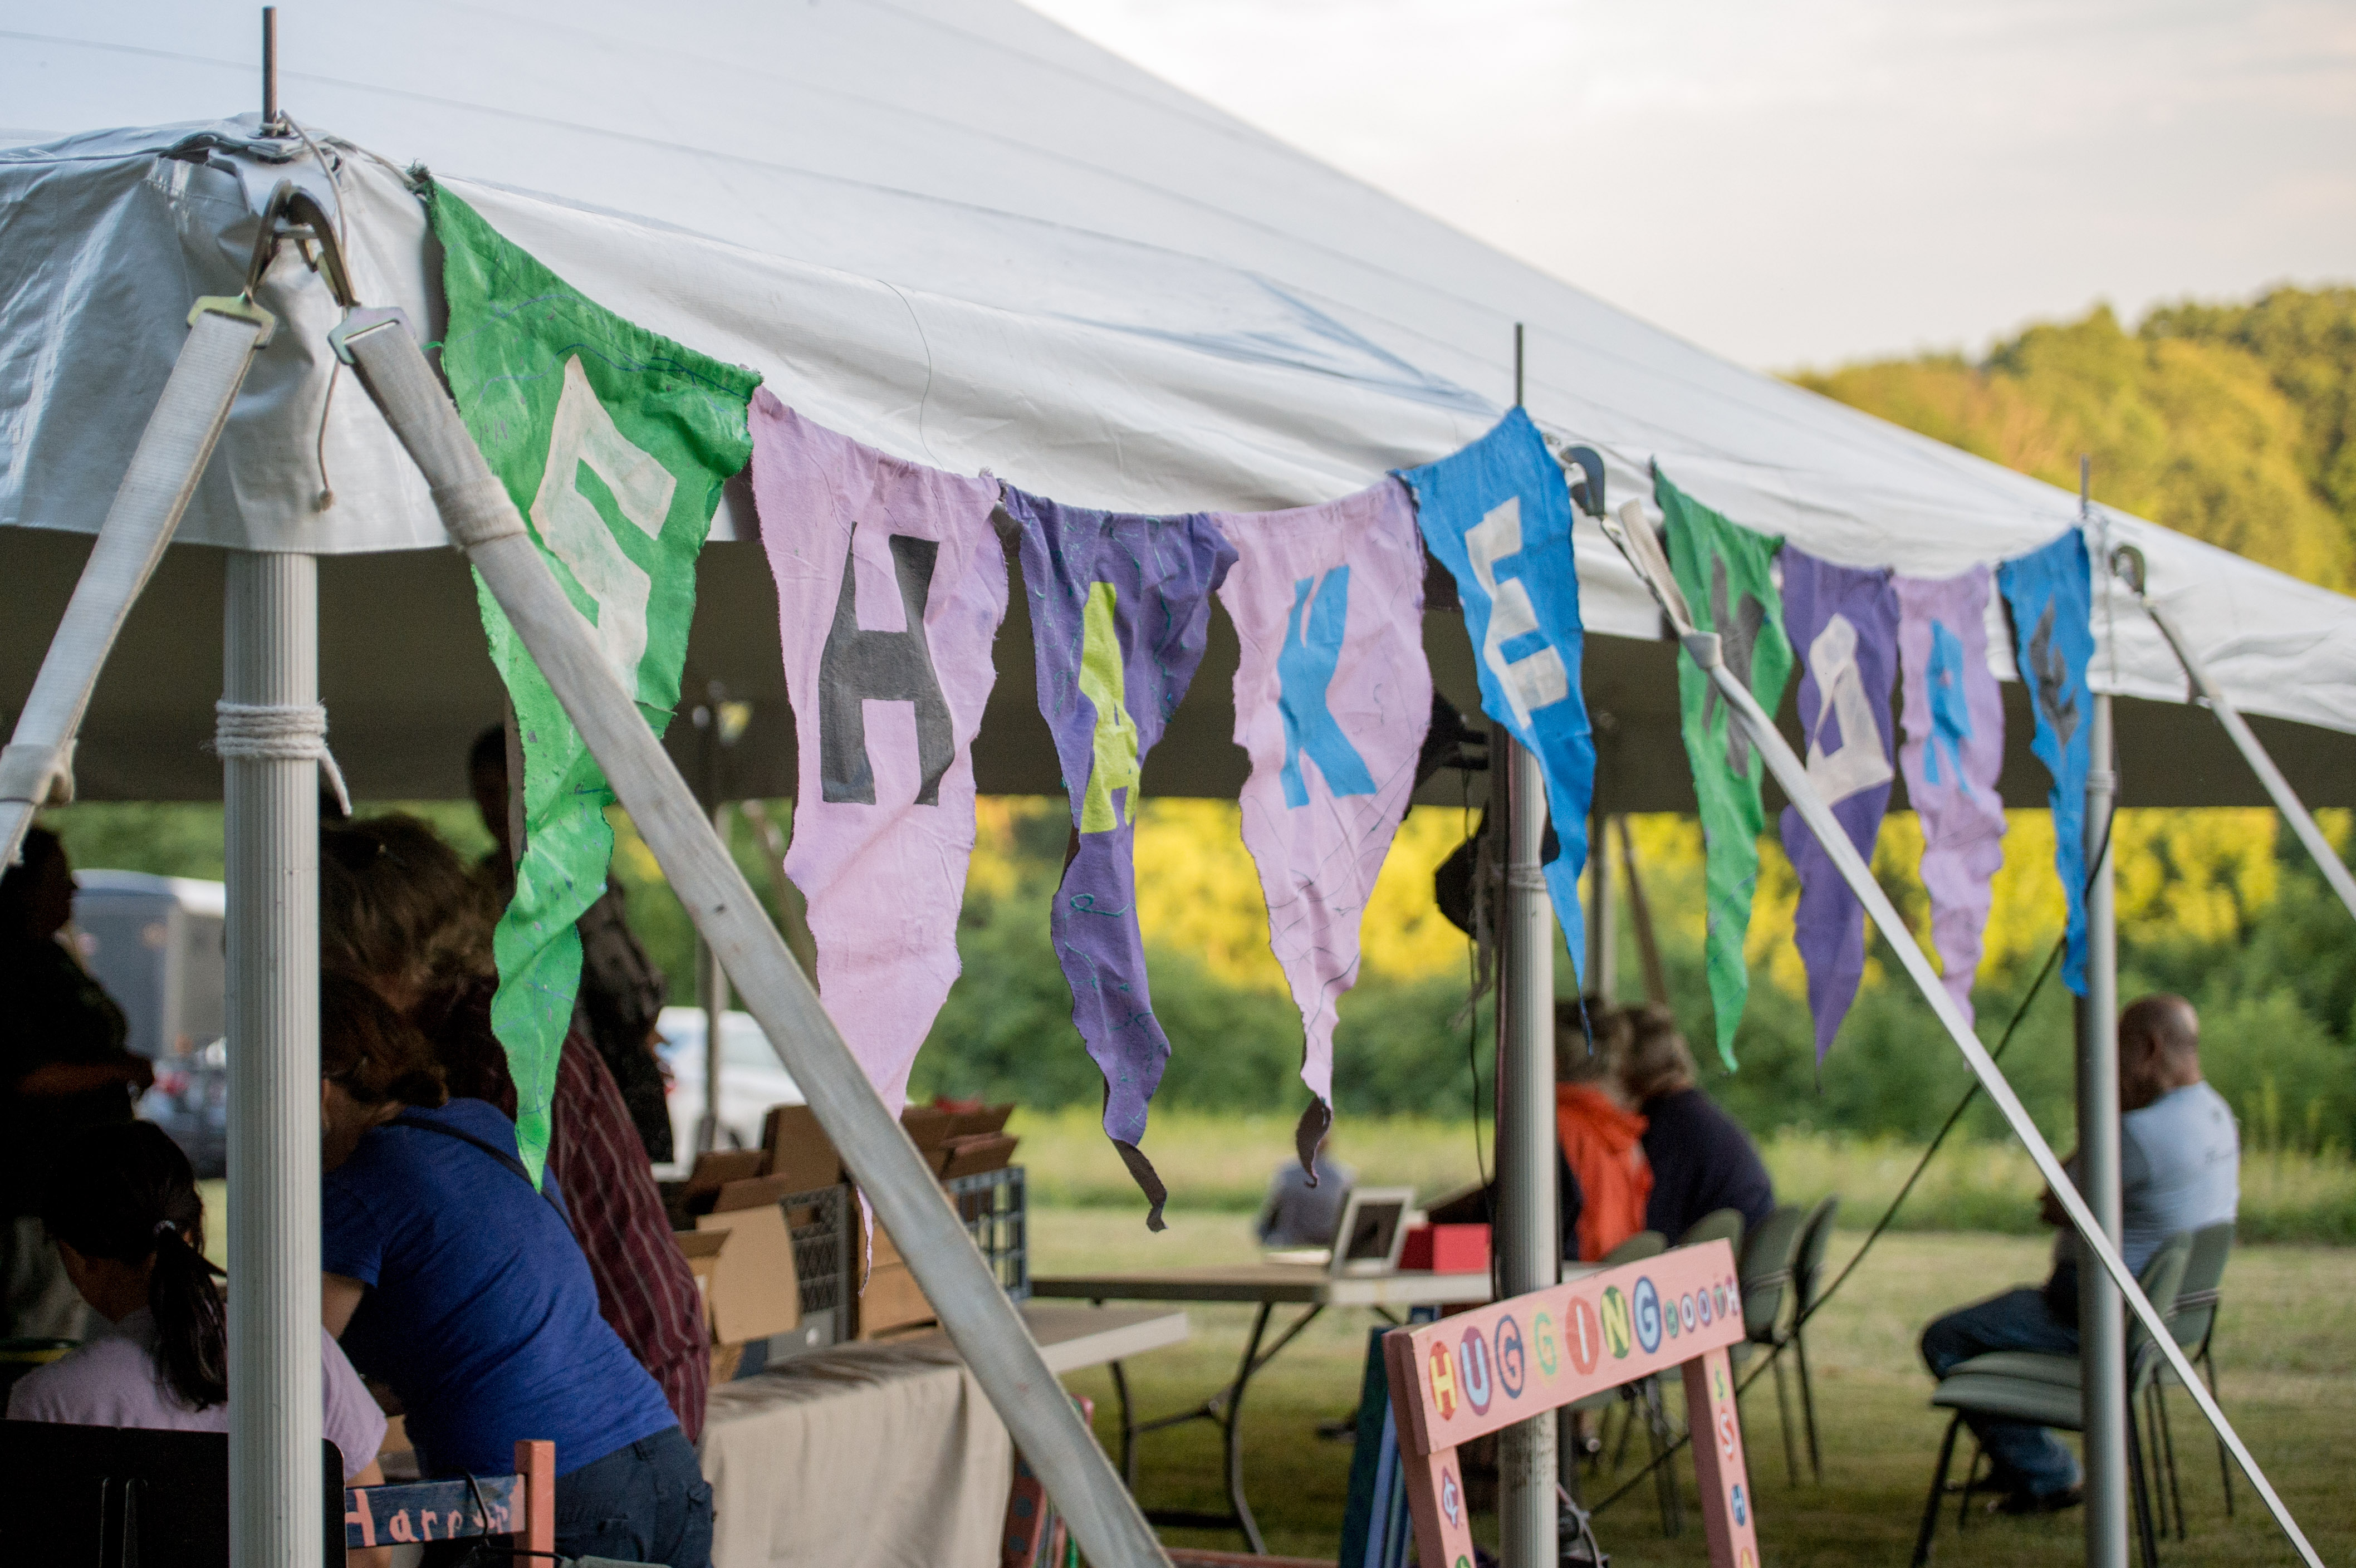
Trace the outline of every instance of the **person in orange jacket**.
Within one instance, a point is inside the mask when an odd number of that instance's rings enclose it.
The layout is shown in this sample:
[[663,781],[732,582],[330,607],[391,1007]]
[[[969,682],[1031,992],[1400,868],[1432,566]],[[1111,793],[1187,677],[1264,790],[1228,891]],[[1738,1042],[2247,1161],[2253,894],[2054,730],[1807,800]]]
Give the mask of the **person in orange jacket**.
[[1620,1082],[1632,1027],[1625,1014],[1588,1000],[1584,1027],[1580,1002],[1557,1003],[1555,1029],[1557,1123],[1560,1152],[1570,1177],[1564,1187],[1562,1225],[1566,1238],[1576,1236],[1578,1261],[1595,1262],[1644,1229],[1654,1176],[1641,1139],[1648,1125]]

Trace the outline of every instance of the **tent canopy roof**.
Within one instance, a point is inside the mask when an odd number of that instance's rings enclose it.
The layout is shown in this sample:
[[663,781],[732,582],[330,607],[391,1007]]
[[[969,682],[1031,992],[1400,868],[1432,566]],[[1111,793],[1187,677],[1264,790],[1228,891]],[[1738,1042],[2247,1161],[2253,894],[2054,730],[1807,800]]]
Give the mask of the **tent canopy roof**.
[[[402,3],[287,14],[281,95],[315,143],[260,140],[254,118],[209,119],[255,93],[248,6],[139,0],[38,10],[11,0],[0,93],[20,137],[158,119],[186,122],[0,151],[0,521],[83,533],[97,527],[198,294],[235,291],[261,198],[283,177],[338,198],[359,290],[438,334],[441,312],[420,210],[395,166],[421,161],[560,274],[607,306],[708,353],[750,365],[809,416],[886,450],[1087,504],[1152,510],[1274,508],[1337,497],[1478,436],[1511,401],[1513,323],[1528,324],[1528,406],[1544,427],[1604,453],[1614,499],[1648,494],[1650,463],[1726,515],[1832,560],[1940,575],[2033,549],[2076,521],[2076,497],[1712,357],[1306,157],[1006,0],[710,7],[691,29],[614,0],[561,6]],[[182,533],[192,543],[363,555],[444,542],[423,487],[363,397],[328,397],[330,302],[288,253],[264,290],[290,328],[267,350]],[[2139,520],[2102,512],[2113,538],[2145,549],[2153,580],[2230,693],[2253,711],[2356,734],[2356,606]],[[368,788],[419,783],[392,737],[468,693],[435,733],[470,730],[492,691],[479,640],[440,646],[329,702]],[[1658,618],[1625,568],[1590,526],[1579,540],[1595,706],[1674,705],[1658,681]],[[693,663],[744,693],[775,689],[773,607],[742,625],[706,625],[760,575],[756,558],[723,545],[711,557]],[[2152,628],[2126,602],[2097,611],[2096,687],[2179,704],[2186,683]],[[90,716],[85,779],[149,720],[118,671]],[[1229,753],[1226,691],[1208,665],[1187,708],[1194,740]],[[0,552],[43,605],[64,559],[13,533]],[[2336,738],[2313,737],[2321,777],[2295,776],[2320,800],[2347,796]],[[410,627],[472,614],[455,574],[375,564],[384,584],[451,580],[459,602]],[[2214,724],[2185,710],[2153,713],[2154,735],[2195,746]],[[1471,669],[1434,638],[1443,685],[1469,709]],[[1630,787],[1627,804],[1677,804],[1683,768],[1671,751],[1664,796]],[[25,689],[38,650],[9,650],[0,693]],[[125,752],[123,789],[180,793]],[[2230,762],[2192,793],[2247,799]],[[1623,752],[1676,742],[1632,721]],[[716,537],[750,530],[738,496]],[[337,504],[318,510],[320,446]],[[1017,686],[1009,631],[1000,693]]]

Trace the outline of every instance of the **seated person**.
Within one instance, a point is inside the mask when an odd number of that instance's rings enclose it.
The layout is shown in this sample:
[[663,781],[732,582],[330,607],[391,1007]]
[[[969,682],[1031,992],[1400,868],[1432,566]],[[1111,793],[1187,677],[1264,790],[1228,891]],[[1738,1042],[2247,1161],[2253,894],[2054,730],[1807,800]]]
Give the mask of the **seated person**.
[[1570,1179],[1565,1184],[1563,1226],[1576,1240],[1576,1260],[1593,1263],[1646,1227],[1647,1206],[1654,1181],[1642,1142],[1647,1124],[1619,1080],[1632,1031],[1626,1013],[1601,1008],[1590,998],[1584,1024],[1580,1003],[1557,1004],[1555,1039],[1557,1125],[1560,1153]]
[[709,1568],[712,1494],[662,1391],[599,1315],[596,1290],[552,1177],[537,1192],[517,1155],[514,1123],[481,1100],[446,1100],[439,1069],[418,1032],[363,982],[333,972],[322,976],[323,1318],[361,1369],[386,1382],[402,1401],[424,1473],[442,1477],[509,1471],[516,1440],[542,1439],[555,1443],[556,1550],[562,1555]]
[[[2233,1219],[2238,1205],[2238,1133],[2226,1101],[2201,1079],[2197,1012],[2180,996],[2156,993],[2135,1002],[2120,1016],[2117,1037],[2121,1126],[2122,1254],[2128,1270],[2138,1273],[2169,1237]],[[2079,1350],[2076,1237],[2066,1228],[2056,1244],[2054,1272],[2044,1289],[2020,1287],[1944,1316],[1924,1330],[1920,1349],[1934,1378],[1983,1353],[2017,1349],[2074,1357]],[[1997,1467],[1991,1485],[2004,1493],[1997,1506],[2010,1513],[2048,1513],[2083,1500],[2078,1464],[2050,1430],[2030,1424],[1967,1415],[1966,1419]],[[2066,1217],[2049,1191],[2041,1207],[2047,1223],[2067,1226]]]
[[1728,1208],[1742,1213],[1746,1235],[1765,1222],[1775,1205],[1772,1181],[1748,1133],[1699,1089],[1690,1049],[1665,1007],[1649,1006],[1627,1010],[1629,1038],[1622,1084],[1647,1122],[1641,1140],[1654,1176],[1644,1227],[1661,1233],[1673,1247],[1698,1219]]
[[1321,1138],[1314,1157],[1316,1182],[1313,1187],[1297,1159],[1284,1161],[1271,1176],[1269,1191],[1253,1226],[1261,1245],[1271,1248],[1331,1247],[1356,1174],[1350,1167],[1336,1165],[1328,1157],[1329,1140]]
[[135,1101],[154,1081],[150,1062],[126,1049],[127,1020],[59,936],[71,920],[75,884],[67,854],[56,833],[36,826],[26,832],[19,863],[0,874],[0,1197],[8,1207],[0,1216],[0,1337],[83,1338],[90,1334],[88,1311],[65,1274],[38,1219],[43,1182],[62,1141],[82,1127],[130,1122]]
[[[484,1101],[512,1120],[517,1092],[490,1019],[498,979],[490,950],[493,918],[488,891],[429,826],[416,818],[395,813],[328,827],[322,835],[320,920],[327,965],[358,975],[427,1036],[453,1097]],[[566,1197],[568,1216],[597,1288],[599,1312],[659,1384],[691,1444],[702,1431],[711,1367],[709,1335],[701,1294],[678,1246],[621,1090],[576,1020],[559,1051],[546,1169]]]
[[[225,1305],[204,1252],[204,1211],[187,1159],[163,1130],[149,1122],[132,1122],[85,1129],[60,1145],[42,1204],[42,1217],[73,1285],[109,1329],[59,1360],[25,1376],[9,1394],[7,1419],[147,1429],[227,1432]],[[321,1330],[325,1434],[341,1451],[347,1485],[379,1485],[378,1455],[388,1423],[334,1340]]]

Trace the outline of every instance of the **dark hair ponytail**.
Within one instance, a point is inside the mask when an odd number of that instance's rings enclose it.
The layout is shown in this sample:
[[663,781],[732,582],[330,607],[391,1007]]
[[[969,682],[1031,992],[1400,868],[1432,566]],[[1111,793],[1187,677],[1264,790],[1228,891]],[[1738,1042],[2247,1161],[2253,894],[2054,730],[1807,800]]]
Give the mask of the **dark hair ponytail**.
[[187,1158],[167,1135],[152,1122],[134,1122],[89,1128],[71,1138],[51,1170],[40,1214],[49,1234],[87,1257],[135,1264],[154,1257],[147,1300],[156,1327],[156,1351],[165,1380],[182,1402],[198,1411],[227,1401],[225,1316],[215,1267],[203,1256],[203,1208]]

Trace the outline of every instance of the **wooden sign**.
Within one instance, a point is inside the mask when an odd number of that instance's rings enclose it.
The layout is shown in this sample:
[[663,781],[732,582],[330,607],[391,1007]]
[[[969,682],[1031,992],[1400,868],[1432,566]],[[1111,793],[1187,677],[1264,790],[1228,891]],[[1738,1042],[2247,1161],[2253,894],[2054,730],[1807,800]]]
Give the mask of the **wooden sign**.
[[1684,1249],[1386,1336],[1384,1350],[1417,1535],[1418,1562],[1447,1568],[1471,1568],[1473,1542],[1457,1451],[1462,1443],[1676,1366],[1682,1369],[1712,1568],[1758,1568],[1754,1509],[1745,1469],[1728,1349],[1746,1337],[1732,1247],[1720,1240]]

